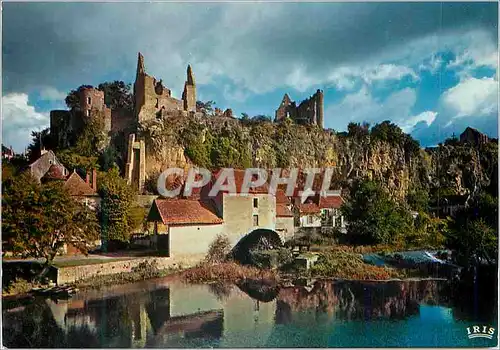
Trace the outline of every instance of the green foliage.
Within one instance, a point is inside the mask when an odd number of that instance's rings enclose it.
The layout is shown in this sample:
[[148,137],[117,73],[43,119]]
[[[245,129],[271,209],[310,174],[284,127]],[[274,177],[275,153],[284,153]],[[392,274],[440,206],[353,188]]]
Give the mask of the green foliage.
[[98,89],[104,92],[105,96],[105,104],[112,109],[117,109],[121,108],[133,111],[133,97],[131,89],[131,84],[126,84],[122,81],[114,81],[112,82],[106,82],[99,84]]
[[427,212],[429,209],[429,195],[427,191],[422,189],[412,189],[407,195],[406,200],[411,209],[417,211],[421,212],[419,211]]
[[99,238],[97,220],[94,213],[74,200],[65,190],[60,182],[52,182],[41,185],[34,180],[28,172],[21,175],[11,178],[3,182],[2,213],[2,231],[3,237],[7,242],[7,249],[20,257],[44,258],[46,266],[50,266],[58,251],[67,243],[71,243],[82,251],[86,253],[87,244]]
[[204,129],[199,125],[192,123],[189,127],[184,129],[181,138],[185,147],[185,153],[195,164],[210,169],[225,167],[244,168],[251,167],[252,163],[251,153],[247,143],[242,141],[238,134],[229,136],[221,135],[213,136],[208,129]]
[[133,229],[137,226],[138,220],[135,219],[133,211],[135,199],[135,194],[132,188],[127,184],[126,180],[121,177],[117,168],[113,168],[103,175],[98,182],[99,186],[98,191],[102,199],[101,203],[100,214],[101,225],[103,232],[108,240],[128,241]]
[[317,262],[311,267],[310,272],[312,276],[341,278],[348,279],[359,279],[364,280],[368,279],[383,280],[394,277],[395,272],[386,268],[379,267],[370,265],[363,262],[361,254],[358,254],[346,252],[328,252],[320,255]]
[[369,125],[370,124],[366,123],[361,124],[352,122],[348,124],[348,133],[347,135],[352,138],[360,140],[365,138],[370,135],[369,134]]
[[290,250],[286,248],[279,248],[281,249],[267,250],[256,250],[250,251],[250,264],[260,269],[278,268],[291,263],[293,260],[293,256]]
[[403,131],[395,124],[387,120],[377,124],[371,129],[371,135],[372,139],[377,140],[384,141],[394,145],[398,145],[402,143],[404,136]]
[[341,210],[348,223],[348,233],[356,243],[367,244],[377,244],[381,243],[386,244],[393,243],[402,234],[410,229],[412,222],[412,218],[408,211],[401,207],[393,200],[389,196],[381,187],[378,183],[365,180],[356,182],[351,191],[352,195],[350,201],[342,206]]
[[205,258],[205,261],[209,263],[216,264],[221,263],[227,261],[229,255],[231,250],[231,246],[228,236],[219,234],[211,244],[210,243],[209,249]]
[[242,143],[239,139],[231,137],[219,136],[220,137],[214,138],[211,149],[210,156],[212,167],[217,168],[227,167],[244,168],[251,167],[252,163],[251,155],[249,150],[244,143]]
[[28,148],[28,157],[31,163],[32,162],[39,158],[41,154],[41,148],[42,146],[47,149],[55,149],[55,144],[54,140],[50,137],[50,128],[46,128],[40,131],[32,131],[31,134],[32,140],[30,144],[27,148]]
[[196,101],[196,111],[199,112],[200,112],[207,116],[209,115],[213,115],[214,109],[214,107],[213,107],[216,103],[215,101],[211,100],[205,102],[201,101]]
[[78,136],[75,148],[75,151],[79,154],[88,157],[99,156],[104,142],[106,137],[104,130],[104,120],[102,117],[93,115],[90,119],[86,121],[85,125],[80,135]]
[[404,242],[406,247],[410,249],[417,248],[431,248],[436,249],[444,247],[446,239],[446,234],[448,231],[448,224],[447,220],[431,216],[425,212],[421,211],[415,219],[412,230],[407,231],[404,236]]
[[456,250],[456,261],[464,266],[478,266],[482,261],[491,264],[498,263],[498,198],[492,196],[486,193],[480,193],[468,207],[458,212],[455,218],[450,224],[450,229],[447,235],[447,245],[451,248]]
[[117,166],[116,160],[118,159],[118,152],[115,147],[112,144],[107,146],[99,157],[99,161],[100,169],[103,171],[107,171]]
[[94,156],[89,156],[91,157],[81,155],[77,152],[75,148],[67,148],[67,149],[56,151],[56,155],[61,162],[69,169],[78,169],[82,170],[87,169],[99,169],[98,157]]
[[184,129],[181,135],[181,140],[185,147],[185,153],[193,162],[199,166],[206,168],[212,168],[210,156],[211,149],[212,137],[208,130],[205,131],[199,124],[190,123],[188,128]]

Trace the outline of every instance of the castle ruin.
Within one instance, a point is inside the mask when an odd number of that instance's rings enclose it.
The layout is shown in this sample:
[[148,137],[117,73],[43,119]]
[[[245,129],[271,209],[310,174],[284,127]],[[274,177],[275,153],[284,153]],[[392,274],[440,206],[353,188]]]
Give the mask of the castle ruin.
[[288,118],[297,124],[304,125],[317,125],[323,127],[324,110],[323,91],[318,89],[314,95],[303,101],[297,106],[295,101],[291,100],[288,94],[285,94],[282,101],[275,114],[275,122],[282,122]]
[[[171,117],[204,116],[203,111],[197,111],[197,96],[195,79],[192,68],[188,65],[181,99],[174,98],[170,89],[163,85],[162,81],[146,73],[144,58],[142,54],[138,53],[136,76],[133,88],[133,108],[110,108],[106,104],[104,91],[88,86],[83,86],[77,92],[78,104],[69,111],[65,110],[55,110],[50,112],[50,133],[58,148],[66,148],[74,146],[86,123],[95,118],[103,118],[103,131],[107,136],[104,147],[111,142],[112,137],[118,135],[128,141],[123,155],[125,172],[124,176],[131,185],[142,193],[146,178],[146,156],[149,156],[145,141],[141,136],[141,128],[147,128],[154,123],[164,121]],[[276,113],[276,121],[280,122],[288,118],[298,124],[323,126],[323,93],[320,89],[313,96],[301,102],[298,107],[286,93],[282,102]],[[231,108],[224,111],[215,108],[214,117],[234,119]]]

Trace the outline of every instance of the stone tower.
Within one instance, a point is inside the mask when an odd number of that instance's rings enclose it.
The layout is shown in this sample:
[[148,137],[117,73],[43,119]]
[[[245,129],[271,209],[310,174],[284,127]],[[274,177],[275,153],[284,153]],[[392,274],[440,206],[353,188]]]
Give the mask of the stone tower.
[[190,112],[196,112],[196,86],[194,76],[190,65],[188,65],[187,70],[187,79],[184,86],[184,90],[182,96],[184,110]]
[[316,124],[322,127],[323,127],[324,115],[324,98],[323,91],[318,89],[316,93],[316,101],[317,109],[316,120]]

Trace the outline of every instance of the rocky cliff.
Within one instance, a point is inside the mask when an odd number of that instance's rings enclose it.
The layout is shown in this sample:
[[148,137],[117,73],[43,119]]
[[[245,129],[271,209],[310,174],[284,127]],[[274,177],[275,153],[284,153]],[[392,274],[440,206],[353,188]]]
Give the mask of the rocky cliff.
[[140,126],[138,134],[146,140],[147,174],[153,176],[170,166],[185,168],[194,165],[210,168],[225,167],[243,168],[247,167],[280,168],[297,167],[332,167],[336,169],[333,179],[334,186],[345,187],[354,179],[365,177],[380,181],[397,198],[404,198],[411,188],[432,189],[446,187],[455,194],[466,194],[491,185],[495,177],[497,144],[490,143],[479,148],[464,144],[448,145],[429,150],[419,149],[411,138],[400,131],[395,139],[368,133],[361,136],[348,133],[338,133],[312,126],[303,126],[285,122],[280,124],[265,121],[255,122],[223,117],[206,117],[197,113],[189,117],[174,116],[162,121],[152,120]]

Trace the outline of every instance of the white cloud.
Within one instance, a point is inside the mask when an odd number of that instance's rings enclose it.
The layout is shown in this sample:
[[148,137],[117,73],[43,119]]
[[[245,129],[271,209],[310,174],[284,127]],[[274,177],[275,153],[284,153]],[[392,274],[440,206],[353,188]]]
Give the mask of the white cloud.
[[411,133],[415,126],[420,123],[419,127],[423,127],[422,122],[424,122],[427,127],[431,125],[434,121],[435,120],[438,113],[433,111],[425,111],[415,116],[411,116],[407,118],[407,119],[400,123],[400,126],[405,133]]
[[498,81],[493,78],[484,78],[480,79],[474,78],[467,78],[445,92],[441,95],[441,100],[444,108],[450,111],[452,118],[458,118],[468,116],[474,116],[478,117],[490,115],[498,109]]
[[53,87],[45,87],[40,90],[40,99],[46,101],[54,101],[63,102],[67,95],[67,93],[62,92]]
[[[339,90],[351,90],[359,83],[370,85],[377,82],[386,82],[397,81],[407,76],[411,77],[414,80],[419,80],[419,78],[413,69],[402,65],[388,64],[376,64],[376,65],[360,67],[356,66],[347,67],[345,66],[334,69],[327,77],[327,81],[331,83]],[[308,86],[312,85],[310,81]],[[304,80],[300,81],[304,84]]]
[[357,123],[368,122],[372,124],[385,120],[390,120],[400,126],[407,125],[411,110],[416,101],[416,90],[408,88],[395,92],[383,100],[378,100],[373,97],[365,85],[358,91],[348,95],[338,103],[328,106],[325,112],[325,126],[333,128],[337,130],[344,130],[349,122],[355,122]]
[[2,97],[2,143],[7,146],[12,145],[16,152],[23,152],[25,147],[31,142],[31,131],[44,129],[49,126],[49,114],[36,112],[34,107],[28,104],[28,94],[12,93]]
[[419,70],[422,71],[428,71],[432,74],[435,74],[441,67],[444,62],[442,58],[439,54],[434,54],[428,59],[424,60],[419,66]]

